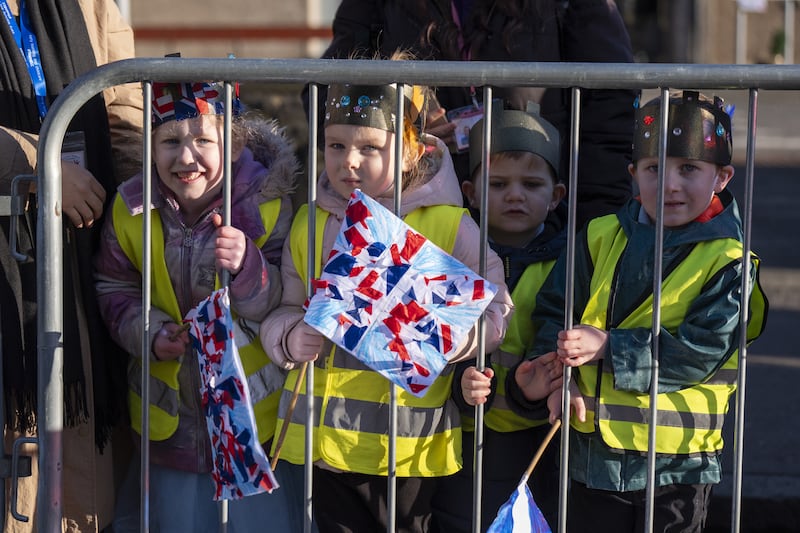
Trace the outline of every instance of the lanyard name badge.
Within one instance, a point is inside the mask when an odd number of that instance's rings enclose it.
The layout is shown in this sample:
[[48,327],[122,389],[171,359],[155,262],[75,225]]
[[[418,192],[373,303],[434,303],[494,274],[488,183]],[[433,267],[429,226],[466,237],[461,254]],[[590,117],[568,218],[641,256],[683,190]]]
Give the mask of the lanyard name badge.
[[[20,8],[19,25],[16,21],[6,0],[0,0],[0,8],[3,12],[19,49],[25,60],[31,79],[36,98],[40,121],[43,120],[48,111],[47,98],[47,91],[37,38],[30,28],[30,20],[25,5],[25,0],[20,1]],[[86,168],[85,144],[83,132],[67,132],[62,150],[62,159],[72,162]]]
[[30,29],[30,22],[25,5],[25,0],[21,0],[19,8],[20,14],[18,24],[10,9],[6,0],[0,0],[0,7],[10,28],[16,43],[25,60],[34,90],[40,118],[43,121],[48,109],[46,84],[40,56],[38,42],[35,35]]

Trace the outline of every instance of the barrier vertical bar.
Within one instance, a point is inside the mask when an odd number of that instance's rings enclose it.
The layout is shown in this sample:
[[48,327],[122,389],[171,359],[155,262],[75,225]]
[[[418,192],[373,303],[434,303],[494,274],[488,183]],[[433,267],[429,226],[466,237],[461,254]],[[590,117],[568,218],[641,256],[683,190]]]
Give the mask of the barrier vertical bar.
[[150,317],[152,274],[152,252],[151,245],[152,211],[148,208],[152,203],[151,171],[152,151],[152,123],[150,118],[152,113],[152,81],[144,81],[143,86],[143,156],[142,160],[143,182],[143,210],[142,281],[142,306],[143,320],[141,361],[142,365],[141,377],[142,399],[141,414],[142,422],[141,426],[140,483],[140,530],[144,533],[149,532],[149,498],[150,476],[149,419],[150,389],[149,385],[150,363]]
[[[387,533],[394,533],[396,521],[397,475],[396,467],[397,459],[397,426],[398,422],[397,387],[390,380],[388,384],[390,395],[388,464],[387,489]],[[404,109],[404,84],[396,83],[396,111],[394,177],[394,215],[401,217],[402,193],[402,165],[404,160],[403,151],[403,129],[405,124]]]
[[[572,87],[571,94],[570,148],[568,191],[568,218],[566,251],[565,302],[564,330],[573,328],[574,300],[574,282],[577,193],[577,177],[580,143],[580,121],[581,89],[577,87]],[[559,533],[565,533],[567,519],[569,479],[568,467],[569,462],[570,408],[570,395],[569,386],[572,376],[572,368],[564,365],[563,370],[562,401],[562,430],[560,442],[559,502],[558,523],[557,529]]]
[[[224,226],[229,226],[231,222],[231,208],[232,172],[232,87],[231,81],[224,81],[224,100],[225,98],[223,133],[223,208],[222,217]],[[228,499],[222,499],[219,504],[220,510],[220,533],[226,533],[228,529],[229,517],[229,503]],[[220,275],[220,283],[222,287],[229,287],[231,278],[229,270],[223,269]]]
[[[479,223],[480,233],[480,245],[479,274],[485,278],[487,265],[488,227],[488,189],[491,149],[492,122],[493,112],[492,94],[493,90],[491,86],[484,86],[483,91],[484,118],[483,123],[483,143],[481,149],[481,166],[480,219]],[[473,477],[473,504],[472,527],[473,533],[479,533],[482,529],[481,519],[482,511],[483,454],[484,450],[484,416],[485,408],[484,404],[477,404],[474,410]],[[482,314],[477,329],[478,351],[476,363],[478,371],[483,372],[486,366],[485,343],[485,318]]]
[[651,362],[652,367],[650,385],[650,417],[648,433],[647,472],[645,518],[645,532],[653,533],[655,482],[656,445],[657,405],[659,371],[661,308],[661,292],[664,232],[663,220],[664,212],[664,195],[668,134],[669,92],[668,88],[661,88],[659,145],[658,162],[658,184],[655,227],[653,283],[653,304]]
[[[307,273],[306,288],[308,296],[312,295],[312,279],[316,270],[316,225],[317,173],[318,119],[319,110],[318,101],[318,87],[317,83],[310,83],[309,88],[309,102],[308,125],[309,129],[308,152],[308,175],[307,192],[308,214],[308,245],[306,269]],[[315,406],[314,385],[315,363],[305,362],[306,368],[306,406],[304,472],[304,533],[311,533],[313,516],[313,464],[314,412]]]
[[743,234],[741,307],[739,321],[740,336],[736,402],[736,420],[734,433],[735,451],[731,532],[736,533],[740,532],[741,512],[743,456],[747,358],[747,320],[749,316],[750,270],[750,261],[752,217],[755,150],[757,117],[758,89],[752,88],[749,92],[748,122],[747,131],[746,175],[743,211]]
[[[62,441],[63,426],[63,277],[62,192],[60,158],[54,152],[60,148],[67,125],[66,120],[56,121],[49,112],[42,127],[42,133],[52,130],[53,136],[59,139],[58,148],[51,142],[49,151],[41,151],[38,155],[39,182],[37,240],[37,292],[44,301],[44,307],[37,312],[38,364],[37,379],[38,384],[37,403],[39,410],[37,418],[37,428],[39,440],[39,491],[37,495],[37,507],[41,513],[38,521],[41,532],[61,532]],[[48,152],[53,152],[52,157],[47,158]]]

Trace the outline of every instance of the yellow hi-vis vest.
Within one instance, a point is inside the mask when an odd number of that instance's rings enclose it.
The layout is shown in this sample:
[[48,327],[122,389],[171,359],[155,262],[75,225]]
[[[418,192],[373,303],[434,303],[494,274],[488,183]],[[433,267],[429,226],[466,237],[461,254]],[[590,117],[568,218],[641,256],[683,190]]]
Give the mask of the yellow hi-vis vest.
[[[695,454],[716,452],[723,447],[722,428],[729,397],[735,392],[738,363],[738,350],[705,382],[677,391],[658,394],[657,401],[655,452],[665,454]],[[585,423],[572,416],[570,425],[584,434],[597,431],[608,446],[615,449],[647,452],[650,411],[650,394],[615,389],[611,365],[601,362],[581,366],[576,373],[578,385],[586,401],[587,414]],[[703,288],[719,271],[742,259],[742,242],[729,238],[698,243],[688,255],[662,282],[661,326],[673,333],[684,318],[692,302],[701,292]],[[606,329],[611,284],[617,263],[627,244],[627,238],[614,215],[596,219],[589,224],[587,238],[594,266],[589,300],[580,323]],[[756,281],[750,299],[751,319],[747,328],[748,343],[758,337],[763,329],[766,302],[760,287]],[[619,328],[652,327],[653,294],[650,294],[637,309],[622,321]],[[754,268],[758,269],[759,259],[753,253]],[[604,368],[598,385],[598,367]]]
[[[269,384],[275,379],[267,368],[272,363],[263,350],[257,330],[252,334],[243,334],[234,315],[235,339],[245,339],[236,343],[250,390],[260,442],[267,442],[274,434],[280,391],[268,392],[275,387]],[[149,414],[150,440],[163,441],[172,436],[178,427],[179,391],[178,375],[182,364],[177,360],[165,361],[151,360],[150,365],[149,393],[150,397]],[[151,237],[152,259],[152,304],[167,313],[177,324],[183,320],[165,261],[163,231],[158,211],[153,211]],[[143,215],[132,216],[118,194],[113,205],[113,223],[121,248],[134,266],[141,271],[143,251],[142,240]],[[128,385],[129,410],[133,428],[140,434],[142,426],[141,360],[134,356],[128,372]],[[266,242],[276,223],[280,211],[281,199],[275,199],[259,205],[265,233],[254,242],[260,247]]]
[[[491,356],[491,365],[495,373],[497,390],[490,409],[485,412],[484,424],[496,432],[512,432],[548,424],[548,419],[535,420],[519,416],[510,409],[506,397],[506,381],[509,371],[525,357],[527,348],[531,345],[535,334],[531,320],[531,316],[535,308],[536,296],[555,263],[555,259],[531,264],[524,271],[512,293],[512,299],[515,308],[502,344]],[[462,416],[462,425],[465,431],[474,431],[474,418],[470,416]]]
[[[334,347],[326,357],[319,357],[314,366],[314,402],[313,462],[322,459],[329,465],[344,471],[388,476],[389,418],[390,388],[394,385],[379,373],[369,369],[344,350]],[[461,436],[458,409],[450,399],[452,380],[452,365],[448,365],[421,399],[397,388],[398,420],[396,474],[401,477],[426,477],[453,474],[461,468]],[[415,210],[405,217],[405,222],[448,253],[452,252],[461,219],[466,212],[463,208],[451,206],[431,206]],[[305,444],[304,433],[305,412],[308,401],[304,379],[293,415],[288,426],[281,457],[294,464],[303,464]],[[304,205],[298,211],[290,231],[290,242],[294,265],[301,279],[307,281],[308,206]],[[317,262],[315,276],[319,277],[325,258],[322,254],[323,235],[329,213],[317,207],[315,255]],[[298,369],[288,373],[278,416],[281,427],[298,375]]]

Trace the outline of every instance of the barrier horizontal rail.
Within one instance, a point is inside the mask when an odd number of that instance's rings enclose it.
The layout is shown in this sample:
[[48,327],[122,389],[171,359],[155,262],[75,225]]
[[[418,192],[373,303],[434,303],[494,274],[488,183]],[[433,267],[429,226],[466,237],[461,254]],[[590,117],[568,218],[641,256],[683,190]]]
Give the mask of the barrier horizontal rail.
[[343,72],[348,83],[381,84],[396,82],[440,86],[476,86],[491,85],[497,87],[517,86],[602,88],[647,89],[662,87],[675,87],[699,89],[741,89],[752,88],[782,90],[800,89],[800,65],[664,64],[606,63],[553,63],[426,61],[399,61],[314,59],[134,58],[104,65],[76,79],[72,85],[87,89],[105,83],[104,87],[148,79],[169,82],[201,79],[293,83],[315,82],[322,84],[341,82]]
[[[39,359],[49,364],[40,366],[40,383],[47,383],[46,390],[38,396],[45,407],[44,427],[41,432],[40,462],[43,487],[61,486],[60,450],[51,450],[49,445],[59,443],[57,435],[63,428],[61,413],[63,394],[60,381],[63,365],[62,262],[60,150],[68,124],[83,104],[103,90],[120,84],[152,80],[171,82],[194,80],[278,83],[334,83],[383,84],[395,82],[441,86],[532,86],[550,88],[575,87],[586,89],[642,89],[671,88],[731,90],[741,89],[800,90],[800,65],[714,65],[680,64],[467,62],[300,59],[135,58],[104,65],[77,78],[61,94],[54,103],[43,124],[37,163],[40,172],[39,195],[39,222],[37,229],[39,275],[37,283],[41,311],[37,318]],[[40,504],[42,531],[60,530],[60,497],[48,490],[40,491],[40,498],[56,498]]]

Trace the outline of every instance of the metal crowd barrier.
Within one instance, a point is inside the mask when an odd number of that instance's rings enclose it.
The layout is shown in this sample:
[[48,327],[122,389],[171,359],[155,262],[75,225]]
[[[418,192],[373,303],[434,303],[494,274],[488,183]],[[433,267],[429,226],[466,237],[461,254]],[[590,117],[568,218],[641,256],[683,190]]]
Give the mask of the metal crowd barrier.
[[[308,147],[317,147],[317,88],[331,83],[384,84],[398,82],[398,92],[404,84],[483,87],[487,116],[491,116],[492,87],[531,86],[550,88],[572,88],[573,106],[569,144],[571,150],[569,176],[570,205],[568,255],[571,266],[574,260],[575,194],[577,179],[578,132],[580,128],[579,104],[582,90],[612,88],[637,89],[660,89],[663,98],[670,88],[749,90],[746,163],[746,195],[743,210],[745,256],[749,253],[752,218],[752,193],[758,90],[800,90],[800,66],[569,63],[405,62],[339,60],[162,58],[156,59],[131,59],[105,65],[78,78],[64,90],[48,114],[42,128],[38,161],[39,174],[38,266],[37,288],[39,300],[38,330],[39,362],[39,466],[38,519],[41,532],[61,531],[61,491],[62,483],[60,435],[64,425],[62,410],[63,400],[62,232],[60,150],[69,121],[84,103],[106,88],[129,82],[142,82],[145,102],[144,173],[150,170],[149,124],[151,81],[225,80],[229,99],[231,82],[311,83]],[[739,532],[747,348],[742,334],[736,409],[734,484],[731,531]],[[562,457],[559,496],[559,523],[550,525],[562,533],[566,527],[567,464],[568,431],[564,430],[561,437]],[[476,463],[474,505],[480,509],[483,407],[476,408]],[[304,531],[311,531],[311,446],[306,446],[305,520]],[[390,439],[388,489],[390,499],[388,532],[394,531],[394,439]],[[316,202],[317,150],[308,149],[308,203]],[[652,507],[654,456],[651,446],[649,461],[647,531],[652,531]],[[148,531],[148,493],[142,493],[142,531]],[[565,328],[571,326],[572,282],[569,278]],[[481,220],[483,268],[487,249],[485,214]],[[563,428],[569,428],[569,399],[565,393]],[[309,365],[308,397],[313,399],[313,365]],[[145,266],[148,260],[149,224],[145,222]],[[147,310],[150,280],[144,276],[144,299]],[[230,175],[230,149],[225,151],[226,181]],[[147,467],[147,433],[144,429],[143,465]],[[147,400],[143,398],[143,428],[147,427]],[[489,141],[491,122],[485,121],[484,139]],[[477,363],[480,368],[486,363],[482,349]],[[656,306],[659,300],[659,284],[654,281]],[[656,246],[656,265],[660,264],[662,251]],[[402,116],[403,98],[398,98],[398,116]],[[657,308],[653,332],[658,339]],[[658,360],[654,359],[654,380],[657,380]],[[662,158],[666,147],[666,135],[662,135]],[[656,401],[652,402],[651,419],[655,419]],[[306,429],[307,443],[312,437],[312,427]],[[229,115],[226,119],[226,141],[229,137]],[[750,283],[745,271],[743,290]],[[309,265],[315,260],[310,246]],[[742,332],[747,307],[742,314]],[[489,147],[485,145],[482,152],[487,156]],[[308,226],[313,233],[315,225],[312,221]],[[145,394],[148,380],[142,380]],[[143,356],[145,370],[149,357]],[[396,413],[389,421],[396,424]],[[394,203],[399,209],[399,194]]]

